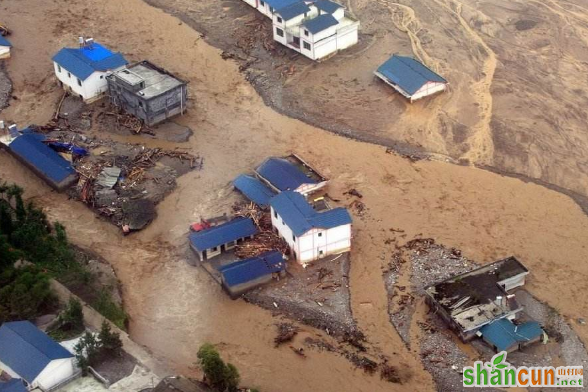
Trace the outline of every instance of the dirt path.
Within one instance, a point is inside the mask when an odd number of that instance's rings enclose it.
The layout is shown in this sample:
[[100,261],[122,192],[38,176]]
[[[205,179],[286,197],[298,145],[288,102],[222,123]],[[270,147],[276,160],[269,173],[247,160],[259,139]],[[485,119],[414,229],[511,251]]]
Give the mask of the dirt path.
[[[15,26],[24,26],[11,38],[17,49],[8,66],[19,100],[0,114],[1,118],[18,119],[19,125],[48,119],[59,97],[48,58],[64,44],[74,44],[80,31],[120,51],[132,60],[148,59],[189,81],[189,112],[177,122],[192,128],[196,134],[183,146],[204,157],[204,169],[181,177],[176,190],[157,206],[159,218],[145,231],[123,239],[115,228],[95,218],[84,206],[52,192],[31,173],[0,151],[0,177],[26,186],[28,195],[40,199],[52,219],[62,220],[75,244],[90,248],[112,263],[122,283],[125,305],[131,317],[130,335],[179,372],[195,374],[196,349],[206,340],[219,345],[223,354],[239,367],[245,383],[269,391],[350,391],[433,390],[432,380],[413,353],[408,351],[388,321],[382,270],[390,253],[385,244],[391,227],[404,229],[408,240],[421,234],[462,250],[469,257],[483,263],[514,253],[531,269],[530,290],[571,319],[588,315],[588,303],[581,300],[588,287],[587,245],[588,219],[570,198],[538,186],[475,169],[428,161],[413,163],[394,154],[387,154],[384,148],[339,137],[279,114],[266,106],[232,61],[223,61],[218,50],[205,43],[197,32],[173,17],[138,0],[92,2],[93,12],[88,12],[89,2],[82,0],[67,1],[69,13],[62,13],[64,1],[48,2],[40,0],[6,0],[5,11]],[[351,264],[351,290],[354,315],[368,337],[370,349],[384,355],[411,377],[402,385],[389,384],[353,368],[346,359],[326,352],[310,351],[307,359],[300,358],[287,348],[273,349],[274,320],[269,313],[240,301],[230,301],[204,272],[187,265],[187,225],[196,219],[228,210],[232,201],[230,181],[238,174],[249,170],[269,155],[281,155],[296,151],[332,179],[328,193],[348,204],[350,200],[342,193],[352,187],[361,191],[367,210],[362,216],[354,214],[354,247]],[[587,329],[573,324],[584,341],[588,338]],[[39,32],[27,35],[32,24]],[[307,328],[306,334],[316,335],[320,332]]]

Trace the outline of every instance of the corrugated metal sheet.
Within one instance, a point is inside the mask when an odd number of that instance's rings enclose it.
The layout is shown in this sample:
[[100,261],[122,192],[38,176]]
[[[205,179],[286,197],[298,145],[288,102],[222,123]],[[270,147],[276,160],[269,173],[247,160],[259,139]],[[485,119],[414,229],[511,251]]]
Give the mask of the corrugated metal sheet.
[[96,71],[103,71],[103,72],[121,67],[129,63],[122,54],[118,52],[114,53],[98,43],[94,43],[91,48],[87,47],[83,48],[62,48],[52,59],[66,70],[70,72],[78,78],[82,80],[86,79]]
[[286,266],[286,262],[283,258],[282,253],[275,251],[271,251],[262,254],[256,257],[243,260],[218,268],[226,285],[230,287],[251,281],[267,275],[285,270]]
[[12,379],[9,381],[4,383],[0,382],[0,392],[27,392],[27,389],[21,379]]
[[314,34],[318,33],[338,24],[338,22],[332,15],[328,14],[324,14],[319,16],[318,16],[307,21],[303,25],[310,33]]
[[397,85],[409,94],[414,94],[423,86],[428,82],[434,82],[447,83],[446,80],[428,68],[417,60],[410,57],[406,57],[397,55],[394,55],[378,68],[377,73],[381,74],[391,82]]
[[343,8],[343,5],[327,0],[320,0],[313,4],[320,10],[331,14],[332,14],[338,10],[338,9]]
[[281,158],[269,158],[256,169],[257,173],[262,177],[268,181],[274,186],[281,191],[294,190],[303,184],[315,184],[318,182],[307,176],[298,168],[288,160]]
[[199,251],[203,251],[209,249],[246,237],[256,234],[258,230],[252,219],[249,218],[239,217],[228,222],[199,232],[191,233],[189,239],[195,249]]
[[298,2],[279,9],[275,13],[280,15],[283,19],[283,20],[287,21],[296,17],[304,14],[310,11],[310,9],[306,3],[302,2]]
[[0,46],[3,46],[12,47],[12,45],[4,36],[0,35]]
[[31,132],[26,129],[22,135],[18,137],[9,144],[9,149],[15,154],[37,169],[42,174],[55,183],[60,183],[68,177],[77,174],[69,162],[62,157],[55,151],[44,144],[45,136]]
[[319,228],[328,229],[352,223],[351,217],[346,209],[342,208],[337,208],[321,212],[315,211],[302,195],[296,192],[288,191],[284,191],[270,200],[270,205],[279,215],[296,236],[300,236],[313,228]]
[[300,0],[265,0],[266,3],[275,10],[281,9],[286,7],[292,4],[300,2]]
[[248,198],[256,204],[263,207],[269,206],[269,202],[271,198],[275,195],[275,192],[268,187],[258,179],[254,177],[246,175],[241,175],[233,181],[234,186]]
[[0,361],[7,365],[26,381],[30,383],[40,374],[51,361],[58,359],[70,358],[74,356],[60,345],[28,321],[6,322],[0,328]]
[[514,345],[539,338],[543,332],[538,322],[534,321],[527,322],[519,326],[515,326],[510,320],[502,318],[504,319],[497,320],[481,328],[482,337],[489,345],[496,347],[497,351],[507,350]]

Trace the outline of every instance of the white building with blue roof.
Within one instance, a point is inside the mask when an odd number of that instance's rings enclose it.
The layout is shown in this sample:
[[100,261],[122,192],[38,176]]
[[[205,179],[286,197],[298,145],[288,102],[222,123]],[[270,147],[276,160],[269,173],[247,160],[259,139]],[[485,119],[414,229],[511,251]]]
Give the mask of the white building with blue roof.
[[111,51],[107,48],[91,39],[84,39],[80,37],[80,48],[63,48],[58,53],[53,56],[54,68],[55,74],[61,86],[67,91],[82,98],[86,102],[91,102],[101,98],[102,95],[108,91],[108,86],[106,76],[111,73],[125,68],[128,63],[121,53]]
[[443,91],[447,88],[448,82],[442,77],[414,58],[394,54],[375,71],[375,75],[392,87],[405,97],[411,102]]
[[351,249],[351,229],[352,219],[347,209],[341,207],[319,212],[314,209],[300,193],[291,191],[284,191],[270,199],[272,225],[277,232],[288,244],[292,252],[292,256],[301,264],[305,265],[312,261],[334,254],[346,252]]
[[75,359],[72,354],[28,321],[6,322],[0,328],[0,369],[6,372],[13,378],[21,379],[25,381],[29,390],[36,390],[47,391],[71,379],[76,375],[78,370],[75,364]]
[[0,35],[0,59],[5,59],[10,57],[12,45],[4,36]]
[[294,50],[313,60],[325,59],[339,51],[354,45],[358,42],[359,21],[349,14],[341,4],[328,0],[309,1],[297,0],[243,0],[248,4],[252,6],[265,15],[271,18],[273,23],[273,39],[289,48]]

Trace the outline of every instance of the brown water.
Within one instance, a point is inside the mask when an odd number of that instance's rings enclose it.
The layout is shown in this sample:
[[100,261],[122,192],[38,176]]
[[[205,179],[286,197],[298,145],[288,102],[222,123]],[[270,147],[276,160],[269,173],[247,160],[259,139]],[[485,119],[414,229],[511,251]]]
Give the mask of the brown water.
[[[338,137],[278,114],[266,107],[232,62],[222,61],[218,51],[204,43],[197,33],[174,18],[144,4],[140,0],[89,2],[80,0],[67,2],[69,13],[61,12],[66,0],[51,3],[39,0],[9,0],[4,3],[12,24],[18,28],[12,40],[17,50],[8,64],[19,98],[0,117],[18,119],[21,126],[30,121],[45,122],[61,94],[51,80],[51,66],[41,67],[62,44],[74,44],[79,30],[137,60],[146,58],[190,81],[189,113],[177,121],[192,128],[195,133],[188,143],[180,145],[204,157],[204,169],[180,177],[177,189],[157,207],[159,217],[147,230],[122,238],[118,229],[100,220],[82,204],[50,191],[40,180],[5,154],[0,152],[0,177],[26,186],[27,194],[45,206],[50,217],[65,224],[73,243],[92,249],[112,263],[122,283],[125,306],[131,317],[130,332],[134,340],[147,346],[171,371],[197,375],[194,364],[198,347],[206,341],[218,344],[223,355],[239,367],[246,385],[258,386],[265,391],[344,391],[433,390],[430,375],[424,371],[416,353],[407,350],[386,317],[387,301],[381,274],[393,250],[383,244],[393,227],[406,230],[407,240],[421,234],[462,249],[465,255],[483,263],[514,253],[531,269],[530,289],[568,317],[586,316],[588,304],[582,300],[588,281],[586,238],[588,234],[588,219],[569,198],[538,186],[475,169],[434,162],[414,163],[384,152],[383,148]],[[379,353],[391,359],[409,379],[405,385],[389,384],[353,368],[347,360],[335,354],[311,351],[305,360],[286,347],[274,349],[275,320],[270,313],[240,301],[230,301],[202,270],[188,266],[187,227],[193,220],[225,211],[232,202],[230,181],[240,173],[250,170],[267,156],[285,154],[294,151],[317,166],[332,181],[328,192],[346,203],[350,201],[342,192],[352,187],[359,189],[368,210],[363,217],[355,216],[351,274],[352,309],[361,329],[368,335],[371,353]],[[294,345],[299,345],[305,336],[324,335],[306,326]],[[173,143],[149,140],[149,146],[175,147]],[[142,139],[133,135],[119,140],[136,142]],[[38,31],[33,35],[27,33],[33,24]],[[586,340],[585,329],[576,331]],[[39,85],[44,94],[34,94]]]

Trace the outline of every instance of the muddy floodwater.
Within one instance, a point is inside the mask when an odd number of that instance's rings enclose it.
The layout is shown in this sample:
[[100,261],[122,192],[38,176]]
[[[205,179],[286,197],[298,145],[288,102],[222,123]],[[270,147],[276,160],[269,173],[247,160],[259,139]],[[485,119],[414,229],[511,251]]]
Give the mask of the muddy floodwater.
[[[263,391],[354,391],[435,390],[435,385],[417,353],[407,348],[390,322],[387,311],[388,297],[382,276],[390,261],[394,241],[401,243],[417,237],[430,237],[446,246],[460,248],[465,256],[482,264],[515,254],[531,271],[527,289],[571,320],[588,315],[588,302],[582,300],[588,287],[587,245],[588,218],[571,198],[540,186],[473,168],[436,161],[413,162],[377,146],[343,138],[281,114],[268,107],[239,70],[236,62],[222,60],[221,51],[209,45],[198,32],[176,18],[139,0],[90,2],[86,0],[4,0],[1,11],[15,30],[11,40],[15,48],[6,68],[14,84],[15,99],[0,114],[0,119],[15,121],[20,125],[47,123],[62,95],[54,82],[50,58],[63,45],[75,45],[81,33],[121,52],[131,61],[147,59],[189,81],[188,113],[175,121],[195,131],[187,143],[162,142],[145,136],[99,135],[130,142],[144,143],[150,147],[183,148],[203,158],[203,168],[178,178],[178,187],[157,206],[158,218],[145,230],[123,238],[119,229],[102,220],[82,204],[54,192],[4,152],[0,151],[0,178],[25,186],[27,196],[44,206],[51,219],[63,222],[73,243],[92,250],[112,264],[122,284],[125,308],[130,316],[130,337],[150,350],[167,372],[198,376],[196,353],[203,341],[216,344],[224,357],[239,367],[245,385],[258,387]],[[358,326],[367,335],[369,356],[387,359],[400,370],[404,384],[388,383],[362,371],[338,354],[311,349],[303,359],[286,346],[274,349],[276,319],[268,312],[241,300],[231,301],[203,270],[188,266],[187,226],[195,220],[228,211],[235,198],[230,182],[240,173],[248,172],[268,156],[296,152],[330,178],[329,194],[347,204],[344,192],[354,187],[361,192],[366,209],[360,216],[354,212],[354,233],[350,272],[351,309]],[[324,332],[303,326],[293,345],[301,345],[307,336],[333,342]],[[588,335],[585,327],[572,325],[585,343]],[[402,237],[390,229],[403,230]]]

